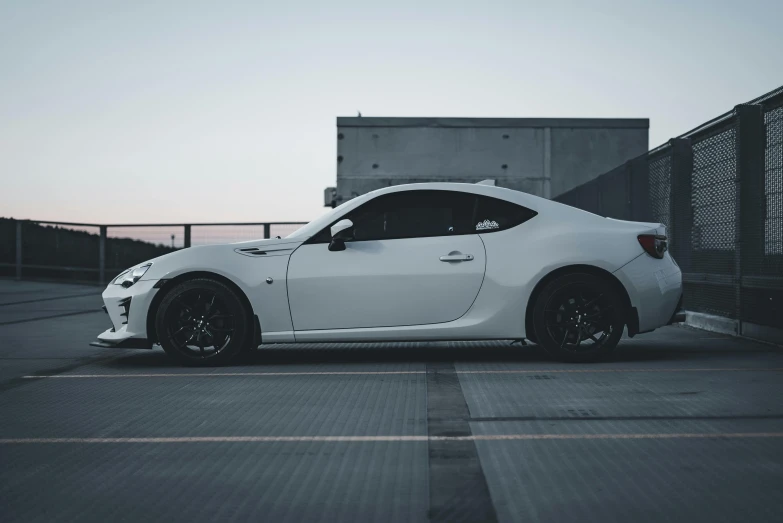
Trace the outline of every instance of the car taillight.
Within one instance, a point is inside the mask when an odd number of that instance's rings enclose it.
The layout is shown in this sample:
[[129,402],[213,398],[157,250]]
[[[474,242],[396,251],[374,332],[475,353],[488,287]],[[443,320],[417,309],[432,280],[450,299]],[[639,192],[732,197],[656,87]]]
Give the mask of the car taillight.
[[667,249],[667,237],[662,235],[639,235],[638,240],[643,249],[651,256],[658,259],[662,259]]

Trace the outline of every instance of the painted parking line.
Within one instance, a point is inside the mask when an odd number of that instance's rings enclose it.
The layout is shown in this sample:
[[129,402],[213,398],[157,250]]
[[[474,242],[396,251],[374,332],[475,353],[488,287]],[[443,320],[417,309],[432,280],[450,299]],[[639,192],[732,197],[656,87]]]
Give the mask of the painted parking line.
[[[46,375],[30,375],[22,376],[23,379],[100,379],[123,378],[157,378],[180,377],[253,377],[296,376],[355,376],[372,375],[421,375],[427,372],[422,370],[411,370],[409,371],[317,371],[295,372],[226,372],[204,373],[148,373],[126,374],[68,374]],[[558,374],[581,373],[649,373],[672,372],[782,372],[782,368],[664,368],[630,369],[626,368],[614,369],[547,369],[525,370],[456,370],[457,374]]]
[[33,303],[58,300],[91,296],[101,296],[101,292],[89,292],[91,293],[86,293],[70,295],[48,297],[12,302],[0,303],[0,307],[10,306]]
[[194,437],[144,437],[108,438],[0,438],[0,445],[19,444],[124,444],[154,443],[158,444],[173,443],[265,443],[288,442],[302,443],[315,442],[354,443],[379,442],[484,441],[574,440],[657,439],[739,439],[762,438],[783,438],[783,432],[764,432],[762,433],[640,433],[598,434],[518,434],[447,436],[403,435],[373,436],[216,436]]
[[740,372],[757,371],[772,372],[783,371],[783,367],[779,368],[663,368],[659,369],[655,368],[632,369],[630,368],[608,369],[552,369],[530,370],[458,370],[457,373],[462,374],[505,374],[524,373],[528,374],[557,373],[620,373],[637,372],[635,373],[656,372]]
[[4,326],[38,321],[50,319],[56,319],[66,317],[93,313],[102,312],[102,309],[90,309],[88,310],[84,310],[37,317],[20,319],[11,321],[0,322],[0,326]]
[[310,372],[242,372],[220,373],[154,373],[132,374],[83,374],[35,375],[22,376],[26,379],[70,379],[75,378],[80,379],[103,378],[147,378],[170,377],[243,377],[290,376],[345,375],[400,375],[425,374],[427,371],[315,371]]

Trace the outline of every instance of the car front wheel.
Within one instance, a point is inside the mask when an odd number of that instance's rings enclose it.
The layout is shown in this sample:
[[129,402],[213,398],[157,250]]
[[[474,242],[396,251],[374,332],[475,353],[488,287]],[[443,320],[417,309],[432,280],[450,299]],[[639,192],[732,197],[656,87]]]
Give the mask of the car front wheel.
[[252,324],[249,320],[249,314],[236,292],[221,282],[209,279],[194,279],[177,284],[163,298],[157,311],[155,322],[158,339],[165,352],[184,365],[199,366],[221,365],[228,362],[244,350],[252,336]]
[[574,273],[559,277],[548,283],[537,298],[533,314],[535,334],[539,342],[548,352],[561,361],[576,362],[596,361],[607,357],[616,347],[622,335],[625,322],[625,313],[623,301],[612,283],[603,278],[591,274],[581,273]]

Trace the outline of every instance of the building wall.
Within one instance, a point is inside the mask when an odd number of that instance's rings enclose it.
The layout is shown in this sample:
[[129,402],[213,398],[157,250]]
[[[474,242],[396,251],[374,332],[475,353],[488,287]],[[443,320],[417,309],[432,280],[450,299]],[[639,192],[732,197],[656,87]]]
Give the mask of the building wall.
[[645,119],[543,119],[391,118],[337,118],[337,184],[333,199],[338,204],[375,189],[397,184],[436,181],[452,181],[473,183],[485,179],[495,179],[496,184],[546,197],[554,197],[599,175],[627,160],[647,152],[649,120]]

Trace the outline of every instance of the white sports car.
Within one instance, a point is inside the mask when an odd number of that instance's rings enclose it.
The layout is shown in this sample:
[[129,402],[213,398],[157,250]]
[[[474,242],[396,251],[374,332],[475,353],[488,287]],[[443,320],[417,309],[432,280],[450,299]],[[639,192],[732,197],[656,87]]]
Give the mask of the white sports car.
[[155,342],[181,363],[196,365],[224,364],[241,353],[265,343],[382,341],[389,340],[530,340],[546,349],[555,358],[568,361],[592,361],[606,356],[615,348],[626,326],[630,337],[684,318],[679,310],[682,293],[681,271],[668,252],[664,225],[606,218],[532,195],[487,184],[425,183],[384,188],[350,200],[286,237],[223,245],[191,247],[145,262],[118,275],[102,294],[113,327],[98,336],[97,346],[151,348]]

